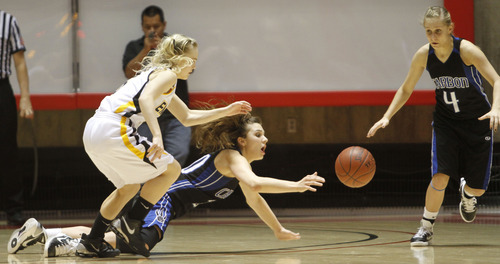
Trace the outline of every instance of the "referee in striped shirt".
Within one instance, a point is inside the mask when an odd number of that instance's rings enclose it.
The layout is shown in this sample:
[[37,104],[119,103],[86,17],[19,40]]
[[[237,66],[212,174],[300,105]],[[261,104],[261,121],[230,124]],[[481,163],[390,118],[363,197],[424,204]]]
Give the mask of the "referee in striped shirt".
[[16,102],[12,88],[9,81],[9,77],[11,73],[11,58],[13,58],[18,82],[21,95],[19,107],[21,117],[33,119],[34,114],[30,100],[28,72],[24,54],[25,48],[23,40],[15,17],[4,11],[0,10],[0,123],[2,127],[0,130],[0,139],[2,142],[0,150],[0,191],[2,195],[3,207],[7,215],[7,225],[21,226],[25,220],[22,215],[22,211],[24,203],[23,194],[23,182],[17,170],[17,157],[18,153],[17,138],[17,113]]

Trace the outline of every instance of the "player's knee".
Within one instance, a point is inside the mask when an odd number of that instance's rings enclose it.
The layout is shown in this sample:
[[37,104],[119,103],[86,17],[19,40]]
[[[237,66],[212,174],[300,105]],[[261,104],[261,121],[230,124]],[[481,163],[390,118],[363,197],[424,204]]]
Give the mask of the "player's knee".
[[441,190],[446,188],[449,181],[449,176],[439,173],[433,176],[431,182],[432,187],[436,189]]
[[134,196],[140,189],[140,184],[128,184],[126,185],[125,185],[121,188],[117,190],[117,194],[120,196]]
[[178,161],[176,160],[173,161],[173,162],[168,165],[167,170],[162,174],[168,177],[171,176],[179,177],[178,176],[180,175],[181,171],[181,167]]

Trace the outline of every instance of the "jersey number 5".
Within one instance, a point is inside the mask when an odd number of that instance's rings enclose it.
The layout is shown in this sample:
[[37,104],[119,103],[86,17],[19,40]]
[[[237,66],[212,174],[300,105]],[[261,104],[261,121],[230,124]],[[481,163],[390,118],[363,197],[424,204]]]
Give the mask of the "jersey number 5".
[[460,110],[458,104],[459,100],[457,100],[455,93],[456,92],[450,92],[450,94],[451,100],[448,100],[448,96],[446,91],[444,91],[443,94],[443,98],[445,103],[448,104],[452,104],[455,112],[456,113],[460,112]]

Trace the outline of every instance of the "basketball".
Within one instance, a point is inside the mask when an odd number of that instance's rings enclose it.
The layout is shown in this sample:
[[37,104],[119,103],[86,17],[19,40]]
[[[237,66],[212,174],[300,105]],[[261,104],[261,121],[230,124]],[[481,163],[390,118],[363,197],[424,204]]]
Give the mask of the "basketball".
[[335,171],[338,178],[344,185],[353,188],[359,188],[364,186],[370,182],[375,174],[376,168],[375,160],[371,153],[365,148],[358,146],[352,146],[343,150],[338,156],[335,162]]

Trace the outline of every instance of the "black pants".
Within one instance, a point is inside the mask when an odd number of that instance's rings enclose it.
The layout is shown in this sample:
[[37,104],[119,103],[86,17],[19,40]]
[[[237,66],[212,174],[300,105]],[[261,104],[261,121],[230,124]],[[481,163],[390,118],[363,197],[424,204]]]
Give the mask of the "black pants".
[[0,186],[1,198],[3,202],[3,206],[8,216],[21,211],[23,208],[24,203],[23,194],[23,181],[22,176],[18,174],[17,168],[18,156],[17,133],[17,110],[16,103],[12,88],[8,79],[0,79],[0,123],[2,127],[0,129],[0,136],[1,144],[0,151]]

